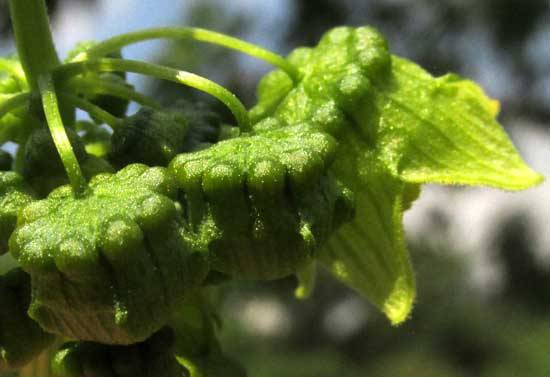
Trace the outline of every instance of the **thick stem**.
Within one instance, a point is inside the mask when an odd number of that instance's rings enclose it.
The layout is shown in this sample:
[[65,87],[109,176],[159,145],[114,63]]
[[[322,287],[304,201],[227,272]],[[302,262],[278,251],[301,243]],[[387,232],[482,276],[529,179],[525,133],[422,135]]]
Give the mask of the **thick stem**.
[[49,73],[54,68],[60,64],[51,33],[45,0],[9,0],[11,18],[14,32],[17,44],[17,49],[20,61],[24,70],[30,87],[34,92],[38,92],[38,78],[43,74]]

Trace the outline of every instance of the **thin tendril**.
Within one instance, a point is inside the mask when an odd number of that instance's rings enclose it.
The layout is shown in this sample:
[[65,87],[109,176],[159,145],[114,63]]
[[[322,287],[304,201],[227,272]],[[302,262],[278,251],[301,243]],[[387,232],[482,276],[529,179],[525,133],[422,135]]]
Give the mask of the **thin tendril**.
[[86,190],[88,186],[67,135],[62,120],[57,97],[54,86],[54,83],[50,75],[40,75],[37,81],[42,100],[43,107],[49,129],[68,176],[75,195],[82,195]]
[[27,92],[23,93],[20,93],[0,103],[0,119],[10,112],[19,108],[27,104],[31,96],[31,94]]
[[152,28],[120,35],[111,38],[99,43],[76,57],[72,61],[80,61],[102,57],[111,52],[117,51],[126,46],[148,40],[161,38],[192,39],[199,41],[220,45],[230,49],[236,50],[263,60],[281,69],[289,75],[294,82],[298,81],[300,75],[296,67],[281,56],[275,53],[248,42],[213,31],[200,28],[184,27],[167,27],[163,28]]
[[170,68],[154,64],[130,60],[101,58],[103,59],[99,59],[67,64],[59,67],[54,70],[54,78],[62,82],[73,76],[87,72],[130,72],[142,74],[186,85],[208,93],[217,98],[228,107],[235,117],[239,126],[242,131],[250,131],[250,122],[247,110],[234,94],[218,84],[210,80],[189,72]]
[[99,107],[88,101],[72,94],[64,93],[59,93],[59,98],[71,105],[83,110],[89,114],[89,115],[102,121],[114,129],[122,122],[122,120]]
[[161,105],[155,101],[139,92],[124,85],[119,84],[106,81],[82,78],[73,78],[67,86],[73,91],[82,91],[88,94],[102,94],[117,97],[138,103],[138,104],[157,109],[161,109]]

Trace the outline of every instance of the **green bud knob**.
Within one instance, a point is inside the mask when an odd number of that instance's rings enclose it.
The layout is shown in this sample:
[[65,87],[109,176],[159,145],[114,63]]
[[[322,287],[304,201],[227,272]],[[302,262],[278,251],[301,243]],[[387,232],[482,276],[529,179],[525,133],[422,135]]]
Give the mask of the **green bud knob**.
[[166,110],[157,110],[145,107],[136,114],[127,118],[115,129],[111,139],[112,149],[109,158],[116,166],[124,166],[135,162],[142,163],[152,166],[165,166],[179,153],[183,151],[188,125],[187,120],[178,112]]
[[[38,193],[40,197],[45,197],[54,189],[60,186],[68,183],[68,178],[56,147],[54,143],[49,130],[45,128],[41,128],[34,131],[30,136],[25,145],[24,154],[22,164],[22,173],[34,190]],[[114,172],[113,167],[106,161],[94,156],[88,155],[83,144],[78,135],[74,130],[67,128],[66,131],[76,156],[81,166],[82,171],[85,177],[89,179],[99,173]]]
[[188,121],[188,128],[182,152],[185,152],[198,150],[217,142],[220,137],[222,126],[222,120],[219,114],[215,112],[209,104],[202,102],[197,102],[181,99],[169,108],[179,113]]

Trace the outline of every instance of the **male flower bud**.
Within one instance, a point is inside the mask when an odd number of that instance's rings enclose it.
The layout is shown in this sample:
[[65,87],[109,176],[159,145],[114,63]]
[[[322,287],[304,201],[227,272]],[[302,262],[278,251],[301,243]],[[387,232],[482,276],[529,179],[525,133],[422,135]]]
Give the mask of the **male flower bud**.
[[[336,149],[336,142],[329,135],[315,130],[307,124],[300,124],[291,127],[262,130],[257,133],[220,142],[209,148],[194,153],[182,154],[175,158],[170,165],[183,192],[182,203],[188,225],[187,234],[196,248],[208,250],[213,269],[234,277],[257,279],[275,279],[294,273],[297,269],[311,261],[319,247],[334,229],[351,217],[353,204],[343,188],[326,173]],[[343,213],[335,213],[336,208]]]
[[179,112],[167,110],[159,110],[143,107],[135,115],[128,117],[114,130],[111,140],[112,148],[108,159],[117,166],[125,166],[133,162],[142,163],[152,166],[166,166],[177,154],[182,152],[188,127],[188,122]]
[[33,203],[21,213],[19,225],[10,241],[10,251],[32,278],[33,293],[29,313],[46,330],[72,338],[112,344],[128,344],[144,340],[166,323],[173,306],[180,304],[189,289],[199,284],[207,274],[207,265],[202,256],[190,249],[181,232],[178,206],[175,200],[178,191],[175,180],[166,169],[133,164],[114,174],[100,174],[90,180],[88,194],[75,199],[69,186],[63,186],[51,193],[47,199]]

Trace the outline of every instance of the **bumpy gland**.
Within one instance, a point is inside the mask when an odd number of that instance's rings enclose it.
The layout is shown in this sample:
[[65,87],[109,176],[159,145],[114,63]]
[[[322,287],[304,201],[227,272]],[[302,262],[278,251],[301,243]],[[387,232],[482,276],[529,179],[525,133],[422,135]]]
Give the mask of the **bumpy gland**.
[[8,240],[16,226],[18,214],[24,207],[33,201],[34,195],[29,187],[25,182],[22,176],[14,172],[0,172],[0,256],[8,251]]
[[[340,27],[327,32],[315,48],[298,48],[291,53],[287,60],[300,70],[300,81],[295,85],[283,71],[273,71],[261,80],[258,90],[259,103],[251,110],[251,117],[255,123],[267,117],[273,116],[287,124],[293,124],[307,120],[339,139],[341,131],[349,132],[350,121],[356,121],[356,111],[366,106],[359,106],[362,100],[372,94],[374,81],[387,79],[391,66],[391,58],[386,42],[380,33],[370,27],[351,28],[347,27]],[[377,114],[372,113],[370,119]]]
[[15,269],[0,277],[0,373],[20,368],[29,362],[53,342],[55,337],[51,334],[45,333],[36,322],[33,321],[27,314],[27,310],[30,300],[30,280],[28,274],[20,269]]
[[145,165],[133,164],[114,174],[99,174],[91,180],[89,194],[81,198],[73,197],[69,186],[64,186],[51,193],[47,199],[33,203],[21,213],[18,227],[10,240],[10,251],[31,276],[33,294],[29,313],[46,330],[73,338],[113,344],[128,344],[143,340],[166,323],[171,308],[183,298],[188,288],[197,285],[208,271],[202,255],[192,252],[181,235],[178,208],[175,198],[177,191],[175,179],[164,168],[149,168]]
[[273,116],[285,124],[295,124],[306,120],[335,137],[342,146],[337,157],[336,175],[354,190],[365,184],[359,182],[358,175],[370,175],[367,149],[381,162],[389,173],[403,181],[415,184],[434,182],[449,184],[484,184],[500,188],[516,190],[536,184],[541,178],[527,167],[495,118],[499,109],[498,102],[488,98],[476,84],[452,74],[434,77],[412,62],[391,54],[383,36],[372,27],[338,27],[327,32],[315,48],[298,48],[291,53],[288,59],[300,71],[300,79],[295,84],[281,71],[271,72],[261,82],[258,90],[259,102],[250,112],[254,123]]
[[142,107],[139,112],[132,116],[127,117],[114,131],[111,140],[112,147],[109,158],[116,166],[123,166],[135,162],[142,163],[152,166],[167,166],[174,157],[181,153],[201,149],[217,141],[222,123],[220,116],[204,103],[185,100],[179,100],[169,108],[160,110],[146,107]]
[[350,193],[326,175],[326,171],[332,160],[336,147],[334,139],[325,133],[316,131],[306,123],[283,128],[274,123],[255,133],[220,142],[209,148],[198,152],[180,155],[173,160],[169,168],[174,172],[183,191],[182,204],[190,241],[196,248],[208,251],[213,269],[237,278],[264,279],[274,279],[289,275],[312,260],[318,247],[338,225],[352,216],[353,200]]

